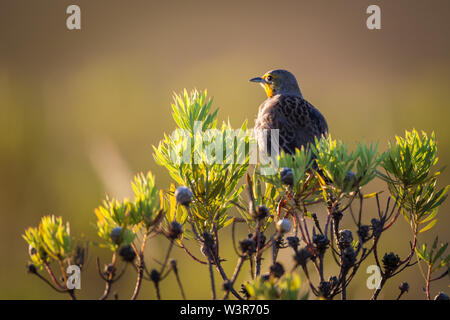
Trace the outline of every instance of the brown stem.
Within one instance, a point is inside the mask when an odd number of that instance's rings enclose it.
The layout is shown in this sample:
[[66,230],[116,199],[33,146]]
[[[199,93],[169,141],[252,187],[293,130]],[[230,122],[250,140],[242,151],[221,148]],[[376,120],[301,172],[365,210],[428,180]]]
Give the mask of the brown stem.
[[131,298],[131,300],[135,300],[137,297],[139,293],[142,282],[144,271],[145,266],[144,257],[144,251],[148,234],[150,233],[146,232],[144,235],[141,246],[140,252],[138,252],[134,246],[138,259],[138,274],[135,289],[133,294]]
[[430,283],[431,273],[431,269],[432,265],[430,264],[429,263],[428,268],[426,282],[426,294],[427,300],[428,300],[432,299],[430,297]]
[[164,271],[165,267],[166,268],[171,251],[173,247],[174,240],[172,239],[171,239],[169,247],[167,251],[165,259],[163,264],[159,273],[162,275]]
[[256,245],[255,264],[256,265],[255,272],[255,277],[259,276],[261,269],[261,254],[260,250],[261,244],[260,245],[261,233],[261,221],[259,218],[257,221],[255,233],[256,237],[255,236],[256,241]]
[[156,295],[158,300],[161,300],[160,289],[159,285],[159,281],[154,281],[155,291],[156,289]]
[[173,270],[179,287],[183,300],[186,300],[185,294],[183,288],[179,275],[177,266],[176,265],[172,265],[172,270]]
[[237,264],[233,275],[231,281],[231,286],[233,286],[237,278],[240,271],[245,260],[245,257],[240,256]]
[[190,205],[185,206],[185,207],[187,211],[193,232],[197,241],[201,240],[201,238],[199,234],[195,225],[195,222],[189,206]]
[[46,270],[49,274],[53,282],[59,289],[63,290],[67,289],[65,287],[61,285],[57,279],[48,263],[44,263],[44,266]]
[[378,288],[375,291],[371,299],[372,300],[377,300],[377,298],[383,287],[387,279],[387,277],[385,276],[383,276]]
[[216,300],[216,293],[215,286],[214,275],[213,271],[211,258],[208,258],[208,265],[210,276],[211,285],[212,295],[212,299],[215,300]]
[[97,257],[97,265],[98,271],[100,275],[105,281],[105,288],[103,294],[99,299],[100,300],[105,300],[107,299],[109,295],[111,290],[112,284],[114,281],[115,266],[117,258],[117,252],[116,250],[113,254],[112,259],[110,266],[111,266],[111,270],[109,270],[107,275],[105,279],[101,272],[99,259]]

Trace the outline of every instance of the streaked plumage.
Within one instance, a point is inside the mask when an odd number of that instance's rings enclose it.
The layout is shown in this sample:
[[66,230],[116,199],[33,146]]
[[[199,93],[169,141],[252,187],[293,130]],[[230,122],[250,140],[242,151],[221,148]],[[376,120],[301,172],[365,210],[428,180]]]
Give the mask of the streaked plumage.
[[268,97],[260,106],[258,115],[255,124],[255,132],[260,148],[270,154],[270,134],[265,137],[260,130],[269,129],[279,129],[279,147],[287,153],[294,153],[296,148],[307,147],[309,143],[313,143],[315,138],[327,135],[328,131],[327,123],[321,112],[303,98],[296,79],[291,73],[285,70],[274,70],[266,73],[263,77],[250,79],[251,81],[261,83],[265,90]]

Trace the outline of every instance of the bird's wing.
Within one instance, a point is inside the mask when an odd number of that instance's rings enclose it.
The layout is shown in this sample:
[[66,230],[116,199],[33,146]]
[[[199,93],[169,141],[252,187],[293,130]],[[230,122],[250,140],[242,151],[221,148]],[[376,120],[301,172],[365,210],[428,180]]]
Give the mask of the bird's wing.
[[[285,152],[292,153],[298,148],[305,147],[310,143],[314,142],[314,138],[327,134],[328,128],[326,121],[322,114],[306,100],[299,96],[291,95],[279,95],[267,100],[261,106],[255,128],[270,129],[279,129],[279,145]],[[266,143],[270,146],[270,140]]]

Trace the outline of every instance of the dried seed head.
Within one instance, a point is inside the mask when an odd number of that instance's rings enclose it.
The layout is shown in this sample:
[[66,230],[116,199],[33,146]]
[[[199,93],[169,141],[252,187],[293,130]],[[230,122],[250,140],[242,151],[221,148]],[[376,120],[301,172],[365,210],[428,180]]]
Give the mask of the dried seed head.
[[399,289],[402,293],[410,291],[409,290],[409,284],[406,282],[402,282],[399,287]]
[[243,255],[252,255],[256,250],[256,243],[254,239],[252,238],[247,238],[239,242],[239,247]]
[[222,289],[226,292],[228,292],[232,290],[232,282],[229,280],[225,280],[227,281],[224,281],[222,285]]
[[270,273],[266,273],[262,275],[261,274],[261,278],[264,282],[269,280],[270,278]]
[[322,253],[323,252],[328,248],[329,242],[329,241],[325,235],[319,234],[315,234],[317,235],[313,235],[313,242],[315,245],[318,251]]
[[365,242],[369,240],[369,235],[370,227],[367,225],[361,225],[359,229],[358,230],[358,236],[360,237],[363,242]]
[[279,233],[284,234],[289,232],[291,228],[291,224],[289,220],[285,218],[283,219],[278,221],[276,227],[276,228]]
[[288,242],[288,245],[296,251],[297,251],[299,244],[300,241],[298,237],[296,236],[291,236],[286,238]]
[[173,240],[177,239],[183,232],[183,228],[182,225],[175,221],[173,221],[169,226],[169,228],[168,237]]
[[[259,246],[262,247],[265,245],[266,241],[266,237],[263,232],[260,232],[259,237]],[[252,239],[256,242],[257,242],[257,238],[256,234],[250,233],[249,235],[248,233],[248,238]]]
[[340,210],[336,210],[332,212],[332,216],[335,221],[340,221],[342,219],[343,215],[342,211]]
[[255,216],[254,217],[258,219],[263,219],[269,215],[269,210],[265,205],[262,205],[258,206],[255,212]]
[[159,272],[155,269],[151,269],[153,270],[150,273],[150,278],[153,282],[157,283],[161,280],[161,276]]
[[294,177],[293,172],[291,168],[285,167],[286,168],[282,168],[280,172],[280,178],[283,184],[290,186],[292,186],[294,182]]
[[136,257],[136,255],[135,251],[132,247],[131,245],[126,245],[122,247],[121,248],[119,251],[119,255],[124,261],[129,262],[133,262]]
[[175,192],[175,197],[177,202],[184,206],[189,206],[189,205],[192,200],[193,195],[192,194],[191,190],[187,187],[183,186],[181,186],[177,188]]
[[382,222],[381,224],[380,220],[374,218],[372,219],[371,220],[371,224],[374,236],[378,236],[381,232],[383,227]]
[[396,270],[400,261],[400,260],[399,256],[392,252],[388,253],[386,253],[383,258],[382,261],[385,271],[386,274],[390,274]]
[[203,234],[203,244],[200,249],[204,256],[210,259],[214,260],[215,250],[216,252],[216,247],[213,235],[210,233],[205,231]]
[[321,296],[325,298],[328,298],[330,295],[332,288],[332,286],[330,282],[328,281],[321,281],[318,288]]
[[117,244],[121,244],[120,243],[122,232],[122,227],[118,226],[120,227],[115,227],[111,232],[110,237],[113,243]]
[[283,266],[279,263],[277,262],[271,266],[270,269],[270,274],[274,276],[275,278],[279,278],[283,276],[285,271]]
[[215,246],[214,236],[210,233],[206,231],[204,232],[203,233],[203,237],[205,246],[212,248],[216,247]]
[[338,236],[338,243],[340,247],[341,248],[343,249],[348,247],[351,246],[351,245],[353,241],[353,235],[351,231],[346,229],[344,230],[340,230]]
[[32,274],[36,274],[37,272],[37,270],[34,264],[29,264],[28,263],[27,268],[28,273]]
[[305,267],[308,261],[312,256],[311,252],[310,251],[307,247],[305,247],[299,250],[298,250],[294,256],[294,260],[296,261],[297,265],[299,265],[303,267]]
[[344,269],[348,269],[352,267],[355,264],[356,260],[356,254],[353,248],[354,247],[348,247],[344,249],[341,254],[342,266]]

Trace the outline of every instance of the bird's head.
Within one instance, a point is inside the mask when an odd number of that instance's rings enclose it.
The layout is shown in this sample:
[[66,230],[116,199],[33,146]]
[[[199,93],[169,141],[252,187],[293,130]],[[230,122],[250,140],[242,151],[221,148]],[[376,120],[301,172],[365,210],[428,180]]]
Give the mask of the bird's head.
[[262,76],[250,79],[251,83],[252,82],[260,83],[263,88],[264,88],[268,98],[269,98],[277,94],[294,94],[302,96],[301,92],[296,79],[293,74],[286,70],[279,69],[275,70],[269,71]]

